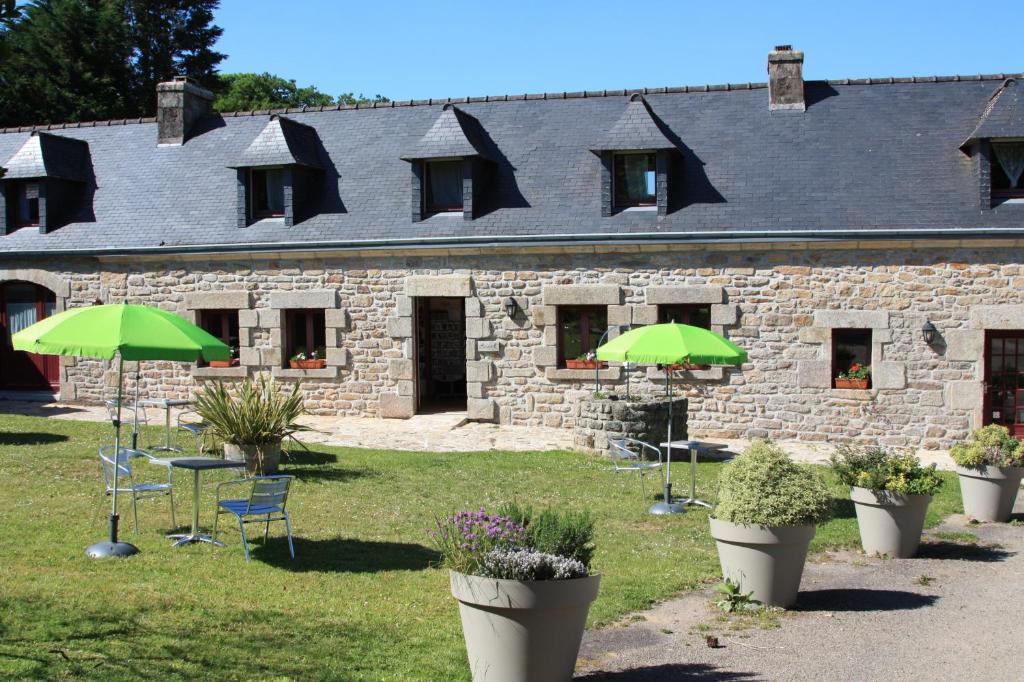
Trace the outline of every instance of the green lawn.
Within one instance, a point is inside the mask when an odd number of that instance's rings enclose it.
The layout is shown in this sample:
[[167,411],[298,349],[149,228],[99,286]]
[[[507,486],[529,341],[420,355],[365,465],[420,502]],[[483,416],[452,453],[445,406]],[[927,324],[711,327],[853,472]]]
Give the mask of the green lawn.
[[[133,536],[129,514],[122,513],[123,535],[143,551],[129,560],[89,560],[83,548],[104,537],[106,507],[100,508],[101,480],[95,446],[109,437],[110,425],[0,415],[0,527],[5,542],[0,557],[0,678],[193,679],[468,680],[457,609],[426,536],[434,517],[454,509],[496,506],[505,500],[592,510],[598,521],[597,569],[604,575],[600,596],[590,613],[594,627],[717,577],[717,559],[703,510],[669,518],[648,516],[634,477],[612,475],[606,461],[574,453],[411,453],[316,446],[283,465],[282,470],[297,477],[290,502],[298,557],[291,562],[280,530],[245,563],[237,531],[225,523],[225,549],[200,544],[174,550],[163,536],[170,524],[165,500],[140,503],[141,535]],[[836,500],[839,517],[819,530],[816,549],[857,544],[856,523],[849,500]],[[959,509],[958,487],[950,475],[944,490],[931,507],[930,524]],[[188,521],[191,496],[191,472],[176,472],[179,524]],[[214,483],[231,477],[225,472],[204,472],[202,520],[212,521]],[[698,493],[711,498],[720,463],[701,464]],[[164,469],[141,463],[137,470],[155,481]],[[681,464],[672,473],[681,484],[687,473]]]

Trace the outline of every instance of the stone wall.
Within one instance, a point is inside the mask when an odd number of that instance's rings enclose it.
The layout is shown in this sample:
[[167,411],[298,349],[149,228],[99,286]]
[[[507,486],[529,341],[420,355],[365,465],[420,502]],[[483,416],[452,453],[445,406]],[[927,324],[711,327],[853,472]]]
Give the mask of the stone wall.
[[[582,398],[577,404],[577,412],[573,430],[573,444],[579,450],[608,451],[608,438],[627,437],[643,441],[657,447],[668,439],[669,406],[667,400],[653,400],[635,401],[589,398]],[[675,398],[672,405],[672,441],[687,439],[687,399]]]
[[[31,267],[66,282],[58,302],[70,306],[123,301],[152,304],[188,316],[223,292],[240,307],[242,367],[223,373],[176,363],[144,363],[142,393],[184,397],[210,378],[232,380],[261,371],[272,372],[281,382],[300,381],[308,409],[319,414],[378,416],[389,402],[409,413],[412,348],[408,327],[410,295],[459,295],[467,301],[467,385],[474,417],[507,423],[573,428],[579,401],[593,392],[593,372],[558,369],[555,360],[557,306],[575,302],[607,305],[610,325],[652,323],[660,302],[703,302],[712,306],[712,326],[748,350],[750,362],[742,367],[678,373],[681,393],[689,399],[689,432],[700,437],[768,437],[809,441],[860,441],[943,449],[981,422],[984,329],[1024,329],[1024,244],[994,241],[975,244],[954,242],[870,242],[853,245],[765,245],[644,247],[546,248],[458,253],[370,252],[345,256],[163,261],[141,259],[34,261]],[[326,370],[285,371],[281,366],[281,309],[289,304],[325,308],[328,317],[329,365]],[[874,385],[869,391],[830,388],[831,330],[848,326],[872,329]],[[67,359],[63,366],[63,397],[94,402],[109,396],[113,377],[105,362]],[[634,394],[663,395],[663,377],[655,369],[640,367],[628,373]],[[624,394],[627,371],[616,365],[602,371],[602,391]],[[939,328],[940,342],[927,346],[919,330],[927,319]],[[0,280],[15,279],[25,263],[0,262]],[[437,277],[459,285],[454,294],[436,290]],[[504,305],[510,296],[518,303],[515,317],[508,317]]]

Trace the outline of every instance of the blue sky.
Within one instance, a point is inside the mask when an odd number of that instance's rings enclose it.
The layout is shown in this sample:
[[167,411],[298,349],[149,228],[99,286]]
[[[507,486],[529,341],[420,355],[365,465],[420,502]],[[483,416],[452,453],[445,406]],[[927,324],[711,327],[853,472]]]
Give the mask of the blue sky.
[[396,99],[764,81],[767,54],[774,44],[788,43],[806,52],[805,75],[807,79],[1024,72],[1024,52],[1020,51],[1024,0],[967,1],[807,2],[793,0],[693,2],[687,0],[519,2],[448,2],[441,0],[418,2],[299,0],[223,0],[215,20],[226,30],[218,48],[229,55],[221,71],[269,71],[335,95],[342,92],[381,94]]

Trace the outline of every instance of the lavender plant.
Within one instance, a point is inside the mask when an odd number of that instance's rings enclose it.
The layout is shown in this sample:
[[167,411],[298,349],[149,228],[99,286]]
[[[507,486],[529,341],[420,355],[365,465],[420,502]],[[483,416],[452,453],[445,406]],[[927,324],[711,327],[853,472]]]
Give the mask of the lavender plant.
[[482,560],[493,549],[521,547],[526,541],[524,528],[510,518],[495,514],[488,514],[482,506],[478,512],[463,511],[435,520],[436,529],[431,532],[431,536],[443,559],[443,564],[452,570],[469,575],[480,575]]

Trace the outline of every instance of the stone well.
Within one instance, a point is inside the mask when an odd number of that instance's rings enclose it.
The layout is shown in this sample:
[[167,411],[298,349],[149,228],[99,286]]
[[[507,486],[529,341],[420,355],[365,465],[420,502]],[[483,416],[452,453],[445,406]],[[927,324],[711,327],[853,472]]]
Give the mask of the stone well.
[[[578,414],[572,436],[575,449],[607,452],[609,437],[624,436],[637,439],[657,446],[667,439],[668,423],[668,401],[664,399],[635,401],[585,398],[578,403]],[[687,432],[687,398],[676,398],[673,402],[673,426],[672,431],[674,440],[685,439]]]

